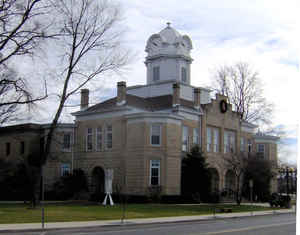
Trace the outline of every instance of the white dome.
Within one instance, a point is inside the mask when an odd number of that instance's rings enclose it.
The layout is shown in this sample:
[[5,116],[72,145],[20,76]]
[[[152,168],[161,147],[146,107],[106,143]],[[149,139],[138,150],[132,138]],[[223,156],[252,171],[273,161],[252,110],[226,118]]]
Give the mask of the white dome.
[[148,56],[166,55],[175,56],[179,56],[190,57],[190,51],[192,48],[192,43],[190,38],[186,35],[181,35],[180,33],[170,26],[170,23],[167,23],[167,27],[162,30],[157,34],[154,34],[148,39],[145,51],[148,53]]
[[178,42],[180,41],[182,36],[180,35],[178,31],[177,31],[168,24],[168,25],[165,29],[161,30],[159,34],[165,43],[173,44]]

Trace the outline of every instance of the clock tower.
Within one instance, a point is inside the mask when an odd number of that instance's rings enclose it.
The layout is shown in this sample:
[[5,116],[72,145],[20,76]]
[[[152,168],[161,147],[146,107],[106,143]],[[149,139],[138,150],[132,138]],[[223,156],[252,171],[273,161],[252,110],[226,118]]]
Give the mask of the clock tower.
[[183,35],[183,36],[170,26],[170,23],[167,23],[167,27],[165,28],[157,34],[154,34],[148,39],[145,51],[147,52],[145,64],[147,68],[147,85],[153,84],[165,81],[171,81],[180,82],[185,84],[190,85],[190,67],[192,60],[190,53],[192,46],[192,41],[187,35]]

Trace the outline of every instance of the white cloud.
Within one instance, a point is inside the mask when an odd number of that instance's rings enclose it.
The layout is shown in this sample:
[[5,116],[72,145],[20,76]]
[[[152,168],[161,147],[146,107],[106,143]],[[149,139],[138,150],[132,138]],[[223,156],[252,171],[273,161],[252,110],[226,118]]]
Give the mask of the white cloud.
[[[155,1],[145,0],[132,0],[128,1],[122,1],[125,19],[124,24],[128,30],[125,40],[126,44],[136,53],[135,61],[130,65],[131,69],[119,77],[111,77],[103,82],[103,78],[98,78],[104,90],[91,92],[92,102],[97,102],[114,94],[117,80],[126,80],[128,85],[146,84],[146,70],[144,62],[146,54],[144,51],[147,39],[153,34],[163,29],[168,21],[181,33],[189,35],[193,42],[192,56],[194,60],[192,67],[192,85],[210,86],[211,78],[211,70],[221,64],[228,64],[239,61],[248,61],[259,72],[264,84],[265,96],[275,104],[274,125],[282,123],[286,125],[296,125],[299,121],[299,105],[297,96],[299,92],[300,83],[299,74],[299,38],[297,21],[299,12],[299,0],[280,1],[268,0],[247,0],[243,1],[229,0],[225,1],[213,0],[208,1],[190,0],[184,3],[174,0]],[[70,103],[79,103],[79,93]]]

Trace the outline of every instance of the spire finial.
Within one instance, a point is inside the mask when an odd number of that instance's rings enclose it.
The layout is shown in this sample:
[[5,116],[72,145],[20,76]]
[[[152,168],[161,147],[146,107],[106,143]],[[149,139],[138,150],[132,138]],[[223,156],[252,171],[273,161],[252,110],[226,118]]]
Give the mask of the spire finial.
[[167,27],[169,28],[171,23],[169,22],[167,22]]

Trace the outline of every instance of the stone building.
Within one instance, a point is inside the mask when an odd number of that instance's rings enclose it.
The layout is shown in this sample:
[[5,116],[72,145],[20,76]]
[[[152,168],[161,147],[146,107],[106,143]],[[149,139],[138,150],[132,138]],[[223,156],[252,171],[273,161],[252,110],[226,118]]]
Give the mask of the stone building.
[[[31,153],[39,154],[45,143],[45,139],[49,128],[49,124],[36,124],[29,123],[4,127],[0,128],[0,158],[16,163],[21,162]],[[55,131],[49,159],[45,168],[45,174],[47,177],[46,183],[48,188],[63,175],[70,173],[72,166],[72,159],[74,155],[72,148],[73,139],[75,128],[74,124],[59,124]]]
[[[81,102],[80,111],[73,113],[76,124],[70,124],[75,141],[71,148],[65,164],[69,169],[80,168],[87,173],[92,190],[104,191],[105,169],[113,169],[114,173],[113,185],[126,185],[126,189],[129,194],[140,195],[145,195],[148,191],[149,186],[161,186],[163,195],[179,195],[181,186],[181,163],[182,159],[195,143],[199,145],[207,159],[213,176],[213,189],[221,191],[226,188],[234,188],[234,174],[229,170],[224,161],[224,156],[232,153],[236,154],[252,152],[261,152],[263,157],[277,162],[276,138],[255,134],[257,126],[240,120],[239,114],[232,110],[232,106],[227,101],[227,97],[218,94],[212,100],[209,89],[191,86],[191,65],[193,60],[190,55],[193,46],[190,38],[186,35],[182,35],[168,24],[166,28],[150,37],[147,42],[146,49],[147,54],[145,64],[147,69],[146,78],[146,85],[127,87],[125,82],[117,82],[117,96],[89,107],[89,92],[86,88],[81,91]],[[61,175],[62,165],[48,169],[48,179]],[[0,144],[3,148],[8,140]],[[5,153],[4,149],[0,150]]]

